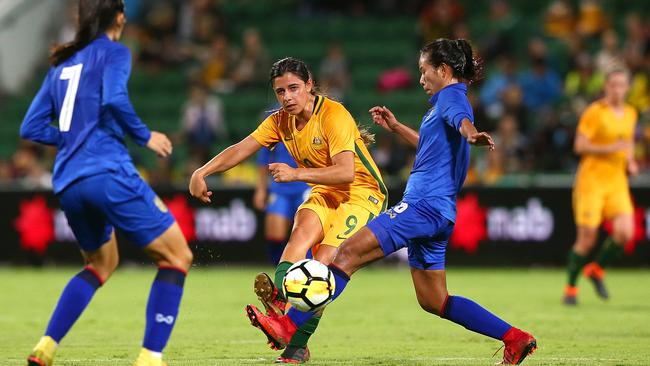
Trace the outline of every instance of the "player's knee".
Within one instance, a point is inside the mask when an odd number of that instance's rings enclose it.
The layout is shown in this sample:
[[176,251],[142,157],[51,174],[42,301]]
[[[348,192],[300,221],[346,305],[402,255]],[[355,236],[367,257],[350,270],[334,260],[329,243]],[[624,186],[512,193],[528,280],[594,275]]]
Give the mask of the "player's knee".
[[334,259],[332,263],[342,270],[347,273],[353,273],[356,269],[354,265],[354,261],[353,259],[355,256],[354,250],[349,246],[344,243],[338,249]]
[[440,303],[432,301],[428,301],[418,300],[420,307],[425,311],[432,314],[441,316],[442,308],[442,303]]
[[177,267],[182,268],[187,271],[190,269],[193,261],[193,254],[191,250],[186,246],[181,252],[176,255],[176,258],[174,258],[175,265],[173,266]]
[[116,255],[115,257],[111,257],[94,259],[89,260],[89,267],[91,267],[103,281],[107,281],[110,276],[114,273],[119,263],[119,259]]
[[626,230],[620,230],[612,234],[615,241],[621,245],[623,245],[633,239],[633,232],[634,231],[625,229]]

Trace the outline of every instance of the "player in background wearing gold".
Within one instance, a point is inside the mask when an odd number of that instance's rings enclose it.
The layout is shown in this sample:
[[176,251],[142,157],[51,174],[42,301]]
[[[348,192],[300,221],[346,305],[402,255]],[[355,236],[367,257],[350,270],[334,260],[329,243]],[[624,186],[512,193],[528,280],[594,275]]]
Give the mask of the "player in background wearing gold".
[[[606,300],[609,296],[603,281],[604,275],[604,268],[622,255],[624,244],[632,238],[634,233],[633,206],[628,183],[628,175],[636,176],[639,169],[633,155],[634,133],[638,114],[633,107],[625,103],[625,97],[629,89],[629,75],[624,69],[614,69],[606,75],[603,98],[592,103],[584,112],[579,122],[575,139],[574,149],[581,157],[573,188],[573,204],[575,221],[577,229],[577,238],[569,255],[568,278],[563,300],[566,305],[576,305],[578,289],[576,284],[580,271],[584,268],[584,275],[592,281],[599,296]],[[599,228],[603,220],[612,220],[612,234],[605,239],[595,261],[586,265],[588,257],[596,242]]]
[[[303,181],[313,187],[306,201],[299,207],[294,219],[294,226],[275,273],[274,281],[265,272],[257,275],[254,288],[269,316],[283,316],[286,308],[286,300],[281,288],[283,280],[289,267],[294,263],[306,257],[307,251],[311,248],[315,259],[327,264],[331,262],[339,245],[385,209],[387,192],[378,170],[365,145],[371,137],[359,130],[353,118],[343,105],[315,92],[312,75],[305,62],[289,57],[277,61],[271,68],[270,79],[273,90],[281,108],[266,118],[252,134],[236,144],[229,147],[193,173],[190,184],[190,193],[205,203],[211,202],[212,192],[208,191],[204,178],[209,175],[225,171],[240,163],[263,147],[272,148],[282,141],[298,165],[297,169],[283,163],[273,163],[268,166],[275,182]],[[307,341],[316,328],[321,317],[317,316],[302,326],[288,342],[274,342],[269,336],[269,343],[273,349],[286,349],[276,362],[285,363],[302,363],[309,359]],[[255,318],[262,313],[253,305],[247,305],[247,311],[252,324],[256,327]]]

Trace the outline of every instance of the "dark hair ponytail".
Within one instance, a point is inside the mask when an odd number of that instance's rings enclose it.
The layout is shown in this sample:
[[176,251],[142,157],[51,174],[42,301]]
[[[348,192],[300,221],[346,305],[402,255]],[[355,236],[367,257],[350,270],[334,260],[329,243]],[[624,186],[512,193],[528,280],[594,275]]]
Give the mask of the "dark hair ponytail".
[[57,66],[85,47],[114,24],[116,15],[124,12],[124,4],[123,0],[79,0],[78,11],[78,21],[77,30],[73,41],[60,45],[56,45],[53,49],[50,57],[50,61],[53,66]]
[[451,68],[454,76],[470,83],[474,82],[482,78],[483,68],[483,62],[481,58],[473,54],[472,48],[468,41],[463,39],[454,40],[444,39],[438,39],[427,44],[421,49],[421,53],[426,56],[430,64],[435,67],[445,64]]

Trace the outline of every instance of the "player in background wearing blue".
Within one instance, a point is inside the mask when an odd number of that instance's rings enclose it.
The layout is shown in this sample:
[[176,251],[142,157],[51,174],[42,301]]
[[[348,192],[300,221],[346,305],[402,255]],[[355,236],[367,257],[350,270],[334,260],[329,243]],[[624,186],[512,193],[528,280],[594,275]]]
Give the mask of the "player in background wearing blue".
[[[72,42],[55,47],[50,58],[52,66],[25,117],[20,130],[21,138],[58,147],[52,176],[54,191],[79,244],[86,266],[68,282],[61,295],[44,334],[28,358],[28,366],[51,366],[57,347],[87,306],[98,288],[105,283],[118,265],[118,254],[114,228],[121,230],[129,241],[140,247],[156,261],[158,272],[152,284],[146,309],[146,325],[142,348],[134,366],[163,366],[162,353],[177,318],[186,275],[192,263],[192,254],[179,227],[165,206],[138,174],[125,146],[124,137],[128,134],[138,145],[147,147],[162,157],[170,156],[173,146],[164,134],[152,131],[138,118],[128,98],[127,85],[131,67],[131,57],[128,48],[118,43],[126,20],[123,0],[80,0],[78,29]],[[58,127],[49,124],[58,118]]]
[[269,163],[283,163],[295,168],[299,168],[283,143],[278,143],[272,151],[265,147],[258,152],[257,160],[259,176],[253,199],[254,207],[259,210],[265,210],[265,238],[267,242],[269,255],[274,265],[278,265],[288,238],[289,229],[298,208],[305,200],[311,188],[305,183],[300,181],[280,183],[270,179],[269,168]]
[[[456,214],[456,197],[464,182],[469,164],[469,145],[495,147],[492,139],[486,132],[478,132],[473,123],[473,112],[467,96],[467,85],[480,76],[479,63],[473,56],[471,47],[466,40],[438,39],[425,46],[421,51],[419,62],[420,82],[432,106],[423,118],[419,133],[399,122],[387,107],[373,107],[370,111],[374,122],[390,132],[396,133],[417,148],[415,161],[402,201],[368,223],[365,227],[343,242],[330,266],[335,278],[335,299],[341,294],[353,274],[361,268],[407,246],[412,277],[418,302],[424,310],[461,325],[472,331],[503,341],[505,348],[502,364],[518,364],[536,349],[536,341],[533,336],[508,324],[470,299],[448,294],[446,283],[445,254],[447,244],[453,230]],[[311,317],[313,313],[299,311],[292,307],[284,317],[259,317],[258,320],[268,334],[279,340],[290,339],[295,330]]]

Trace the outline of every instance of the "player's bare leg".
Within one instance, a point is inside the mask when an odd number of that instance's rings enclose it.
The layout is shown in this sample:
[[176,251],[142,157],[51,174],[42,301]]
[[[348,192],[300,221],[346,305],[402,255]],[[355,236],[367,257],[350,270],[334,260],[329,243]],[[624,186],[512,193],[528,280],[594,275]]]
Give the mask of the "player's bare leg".
[[182,296],[185,277],[192,264],[193,256],[178,225],[175,221],[165,232],[145,247],[145,252],[155,261],[159,268],[151,289],[146,311],[146,320],[147,324],[141,351],[133,366],[155,366],[166,365],[162,360],[162,351],[166,345],[176,320]]
[[422,309],[432,314],[442,316],[441,312],[443,308],[448,295],[446,284],[446,270],[423,270],[411,268],[411,274],[415,289],[417,300]]
[[145,251],[156,263],[160,267],[171,267],[181,269],[186,272],[190,270],[193,260],[193,255],[181,230],[176,221],[160,236],[145,247]]
[[[384,257],[384,255],[373,233],[368,229],[364,227],[342,243],[337,252],[332,264],[340,271],[345,271],[344,275],[347,277],[366,264]],[[246,308],[247,313],[252,325],[258,328],[267,336],[269,345],[274,349],[283,349],[288,344],[298,328],[291,318],[287,315],[279,317],[265,315],[252,305],[248,305]],[[345,287],[343,284],[337,281],[337,291]],[[298,225],[294,224],[294,233]],[[322,230],[321,235],[318,241],[322,240]],[[304,209],[298,212],[306,211],[312,211]],[[314,218],[318,219],[317,215],[313,214]]]
[[324,236],[321,223],[317,214],[309,209],[301,209],[296,214],[292,231],[288,242],[284,250],[275,274],[275,281],[266,273],[262,272],[257,275],[254,282],[254,290],[258,298],[264,306],[267,315],[274,316],[279,316],[283,315],[286,309],[286,300],[281,289],[281,282],[285,275],[288,268],[294,263],[305,258],[309,249],[316,243],[320,243]]
[[[27,361],[28,366],[48,366],[52,364],[58,344],[63,337],[69,330],[90,301],[95,290],[107,280],[115,270],[118,264],[119,258],[116,240],[113,232],[109,240],[95,251],[81,251],[86,263],[84,270],[74,277],[65,288],[64,293],[70,288],[70,294],[62,295],[53,314],[45,334],[34,348]],[[88,282],[85,286],[93,284],[94,289],[82,291],[73,288],[79,287],[71,282],[78,281],[79,277]],[[62,320],[63,314],[75,314]]]
[[563,303],[567,305],[576,305],[577,301],[578,287],[576,286],[578,277],[580,272],[587,262],[587,257],[593,248],[595,246],[598,234],[597,228],[582,225],[578,225],[576,229],[577,233],[576,240],[569,255],[568,266],[567,270],[568,274],[567,284],[565,287],[563,299]]
[[[281,355],[276,359],[275,363],[290,363],[294,364],[307,362],[310,357],[310,352],[307,345],[310,338],[315,332],[322,316],[322,311],[321,311],[300,327],[291,338]],[[320,244],[312,247],[314,259],[326,265],[330,264],[336,254],[337,247],[328,245]]]
[[595,261],[586,265],[583,272],[586,277],[591,281],[599,297],[604,300],[609,299],[609,293],[605,285],[604,280],[605,272],[604,268],[623,255],[624,245],[632,239],[634,234],[634,223],[632,215],[625,214],[616,216],[612,220],[612,235],[604,241],[600,250],[596,257]]
[[360,269],[371,263],[384,258],[384,253],[377,239],[372,231],[365,226],[352,236],[344,241],[339,248],[331,264],[337,267],[350,276]]
[[510,325],[471,300],[458,296],[449,296],[447,291],[445,270],[425,270],[412,268],[411,273],[418,301],[422,309],[463,326],[467,329],[503,341],[505,346],[502,364],[519,364],[537,348],[537,341],[532,335]]

